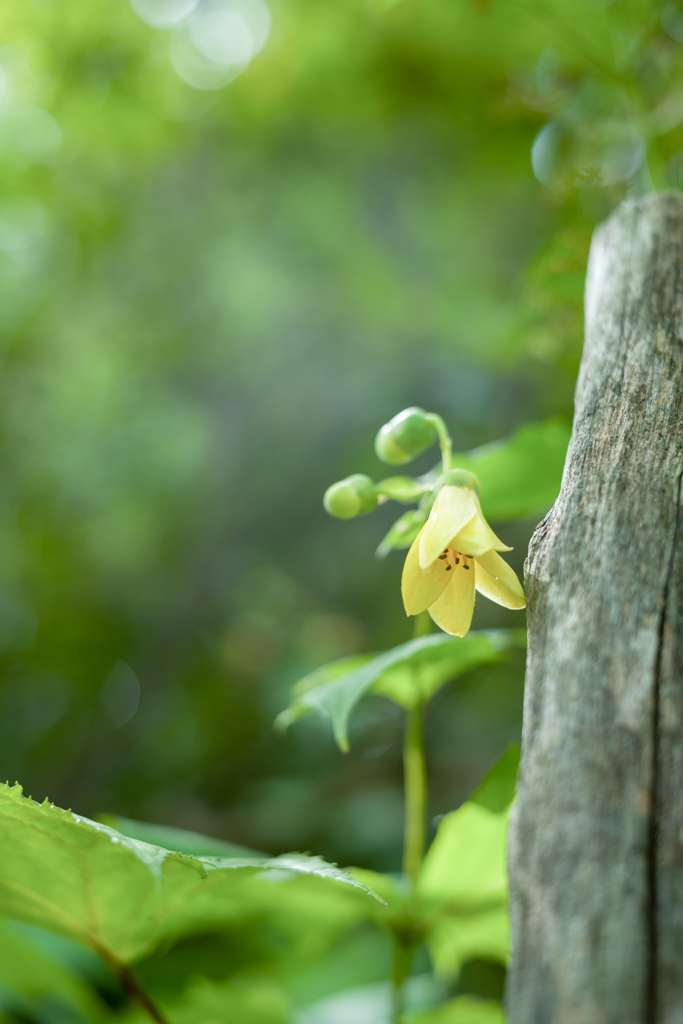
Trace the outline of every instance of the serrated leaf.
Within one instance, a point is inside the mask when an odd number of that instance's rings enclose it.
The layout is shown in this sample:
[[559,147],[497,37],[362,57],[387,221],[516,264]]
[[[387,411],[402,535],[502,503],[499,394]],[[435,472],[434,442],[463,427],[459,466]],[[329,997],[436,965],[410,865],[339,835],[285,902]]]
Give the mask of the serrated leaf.
[[417,501],[432,488],[427,485],[408,476],[395,476],[383,480],[375,485],[377,492],[393,500],[409,504]]
[[470,996],[460,996],[444,1004],[436,1009],[408,1015],[405,1024],[505,1024],[505,1017],[503,1009],[499,1003],[491,1001],[481,1001]]
[[518,753],[511,747],[489,773],[471,800],[441,820],[436,837],[425,858],[416,885],[416,893],[421,913],[428,924],[428,942],[436,973],[445,976],[454,975],[466,960],[480,955],[506,961],[509,944],[509,926],[507,910],[506,839],[509,807],[514,791],[513,777]]
[[481,484],[481,502],[484,515],[490,520],[508,520],[524,517],[553,502],[559,492],[567,449],[571,433],[569,425],[559,419],[551,419],[540,423],[523,426],[508,438],[467,452],[453,455],[452,465],[475,473]]
[[421,528],[427,520],[429,514],[428,510],[416,509],[406,512],[394,523],[375,551],[378,558],[383,558],[393,550],[399,550],[409,548],[419,533]]
[[388,697],[404,707],[412,707],[428,699],[448,680],[477,666],[500,659],[511,642],[518,642],[518,634],[501,630],[484,632],[471,632],[463,639],[440,633],[420,637],[354,665],[352,659],[336,662],[317,670],[319,682],[311,687],[312,673],[294,688],[294,699],[289,708],[278,717],[277,722],[281,729],[311,711],[316,711],[330,721],[335,739],[343,751],[348,751],[348,721],[353,708],[369,690]]
[[370,653],[345,657],[324,665],[311,672],[298,681],[291,690],[291,696],[298,699],[293,700],[289,707],[277,716],[274,723],[274,728],[279,732],[283,732],[294,722],[308,714],[313,709],[302,699],[306,693],[334,680],[345,676],[373,659],[377,655]]
[[223,840],[179,828],[138,821],[116,815],[101,815],[98,819],[100,823],[106,825],[127,837],[164,848],[171,851],[197,856],[217,856],[227,858],[267,858],[266,854]]
[[472,631],[462,638],[431,634],[417,640],[426,641],[436,639],[440,642],[418,644],[411,640],[416,649],[405,659],[384,671],[371,686],[371,693],[384,695],[407,710],[429,700],[445,683],[474,668],[501,660],[513,641],[512,631],[499,630],[480,632]]
[[0,840],[4,854],[0,862],[0,914],[56,931],[91,946],[111,961],[129,963],[155,947],[163,938],[225,922],[243,913],[250,897],[250,887],[266,878],[274,882],[300,877],[340,883],[369,892],[356,878],[317,857],[294,854],[269,859],[247,858],[192,857],[131,839],[102,824],[95,823],[43,802],[42,806],[23,796],[20,786],[0,785]]

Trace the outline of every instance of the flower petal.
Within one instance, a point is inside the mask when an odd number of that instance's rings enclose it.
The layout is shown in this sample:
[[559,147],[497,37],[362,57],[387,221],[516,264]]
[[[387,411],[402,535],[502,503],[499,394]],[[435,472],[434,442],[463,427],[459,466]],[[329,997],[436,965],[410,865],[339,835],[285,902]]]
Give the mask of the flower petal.
[[437,625],[446,632],[456,636],[462,637],[469,631],[473,612],[475,596],[475,573],[471,567],[468,571],[462,565],[457,567],[452,579],[441,595],[429,608],[429,614]]
[[519,580],[512,568],[495,551],[491,550],[475,559],[475,581],[477,590],[491,600],[505,607],[512,609],[520,609],[526,606],[525,593]]
[[425,570],[433,563],[454,538],[477,513],[478,509],[476,494],[472,488],[449,485],[444,485],[438,493],[432,511],[423,531],[420,542],[419,557],[420,566]]
[[419,566],[419,548],[421,535],[425,528],[423,527],[409,550],[404,566],[401,585],[404,605],[407,615],[416,615],[427,609],[441,594],[449,582],[449,574],[446,570],[447,561],[436,560],[435,564],[426,572]]
[[452,546],[457,550],[466,554],[476,557],[490,550],[503,551],[513,550],[501,541],[490,528],[478,507],[476,513],[463,527],[452,540]]

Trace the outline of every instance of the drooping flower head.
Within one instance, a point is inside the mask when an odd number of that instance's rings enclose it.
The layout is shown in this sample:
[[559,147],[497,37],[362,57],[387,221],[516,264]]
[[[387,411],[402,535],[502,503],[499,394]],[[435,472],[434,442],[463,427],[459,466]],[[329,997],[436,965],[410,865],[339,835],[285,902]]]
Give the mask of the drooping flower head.
[[526,605],[524,591],[515,573],[497,552],[512,550],[493,533],[481,512],[479,483],[473,474],[463,470],[450,470],[445,473],[430,515],[408,552],[402,576],[402,594],[407,615],[416,615],[426,610],[439,627],[448,633],[461,637],[469,631],[472,617],[476,590],[504,607],[519,609]]

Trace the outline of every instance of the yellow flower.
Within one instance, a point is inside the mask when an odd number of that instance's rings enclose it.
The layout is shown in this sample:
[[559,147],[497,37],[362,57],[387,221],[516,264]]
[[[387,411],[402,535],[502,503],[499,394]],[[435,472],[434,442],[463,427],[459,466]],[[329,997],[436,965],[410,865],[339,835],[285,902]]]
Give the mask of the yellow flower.
[[402,576],[402,593],[406,613],[414,616],[427,609],[432,618],[445,632],[462,637],[468,632],[472,617],[476,590],[506,608],[519,609],[526,605],[524,591],[515,573],[497,552],[512,550],[498,539],[486,522],[481,511],[476,476],[463,470],[451,470],[446,475],[429,518],[408,552]]

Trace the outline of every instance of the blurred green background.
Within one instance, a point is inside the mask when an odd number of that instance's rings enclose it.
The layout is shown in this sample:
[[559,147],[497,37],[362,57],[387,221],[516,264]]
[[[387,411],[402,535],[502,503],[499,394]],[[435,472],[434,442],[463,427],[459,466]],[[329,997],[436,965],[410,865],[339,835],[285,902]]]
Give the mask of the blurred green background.
[[[617,202],[683,181],[683,15],[676,5],[620,0],[268,0],[42,0],[5,0],[0,11],[0,340],[4,368],[0,381],[0,777],[91,817],[103,811],[193,829],[271,852],[310,850],[338,862],[394,871],[400,863],[401,817],[400,719],[383,698],[373,698],[354,715],[351,755],[339,755],[325,726],[311,717],[280,737],[271,728],[293,682],[325,660],[400,643],[412,634],[400,602],[401,553],[376,562],[373,551],[395,515],[395,506],[351,524],[330,520],[320,504],[326,486],[350,472],[385,475],[372,450],[376,429],[402,408],[415,403],[445,416],[458,451],[476,447],[551,414],[569,419],[580,352],[583,278],[592,228]],[[522,656],[474,673],[442,692],[430,707],[427,726],[433,816],[456,808],[521,729]],[[515,549],[510,560],[520,573],[533,518],[494,526]],[[481,601],[473,626],[521,625],[523,616]]]

